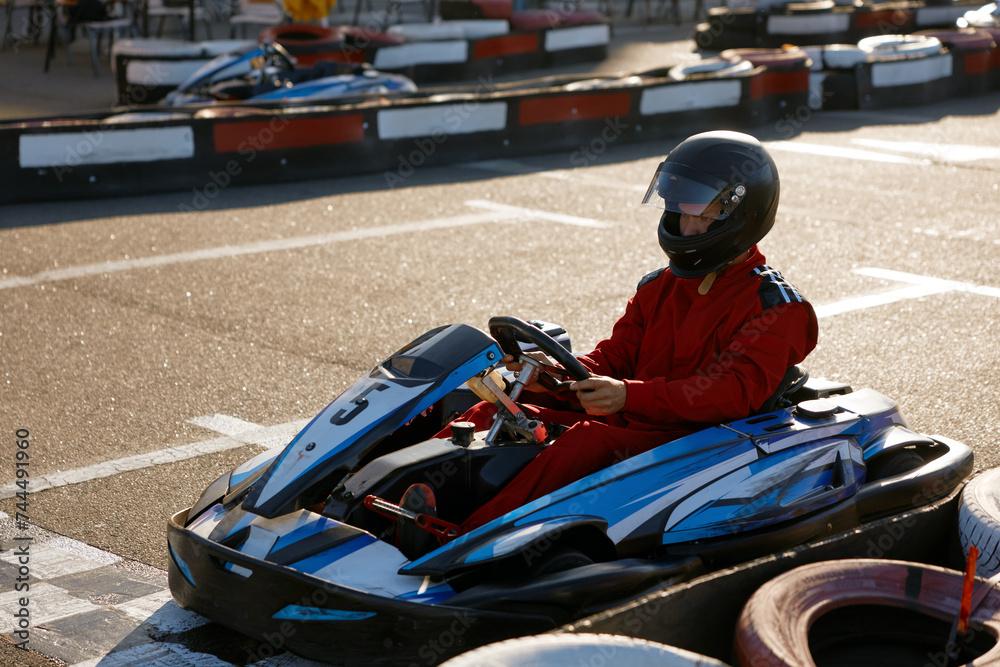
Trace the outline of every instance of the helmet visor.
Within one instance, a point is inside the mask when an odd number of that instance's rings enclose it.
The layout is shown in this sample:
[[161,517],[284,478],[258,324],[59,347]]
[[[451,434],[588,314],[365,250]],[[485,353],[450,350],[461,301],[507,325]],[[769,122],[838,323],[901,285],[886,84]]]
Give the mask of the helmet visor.
[[641,203],[677,213],[722,220],[730,214],[742,198],[745,188],[741,185],[734,186],[725,181],[680,164],[663,162],[657,170]]

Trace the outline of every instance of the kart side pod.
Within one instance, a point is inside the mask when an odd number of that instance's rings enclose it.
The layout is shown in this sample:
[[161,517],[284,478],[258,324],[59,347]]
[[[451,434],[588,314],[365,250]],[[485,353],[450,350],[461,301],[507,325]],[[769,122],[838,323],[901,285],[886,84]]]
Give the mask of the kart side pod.
[[613,544],[606,534],[607,520],[597,516],[575,515],[541,520],[518,526],[510,526],[506,532],[499,534],[492,532],[485,536],[477,538],[472,535],[460,549],[450,549],[439,556],[430,555],[407,565],[399,570],[400,574],[432,576],[449,576],[481,566],[503,562],[513,570],[530,572],[544,562],[549,554],[554,553],[556,545],[576,547],[594,561],[605,561],[617,558],[617,553]]

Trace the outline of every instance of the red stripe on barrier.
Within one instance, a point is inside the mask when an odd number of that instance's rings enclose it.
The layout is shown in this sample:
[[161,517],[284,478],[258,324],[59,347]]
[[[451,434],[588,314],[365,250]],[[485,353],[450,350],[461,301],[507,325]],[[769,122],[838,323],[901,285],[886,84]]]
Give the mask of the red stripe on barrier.
[[539,49],[538,38],[538,33],[524,33],[499,36],[476,40],[473,50],[473,59],[480,59],[535,52]]
[[360,113],[330,118],[309,118],[290,120],[279,117],[264,121],[241,121],[215,124],[213,129],[215,150],[219,153],[250,150],[258,151],[355,142],[364,140],[364,119]]
[[855,29],[862,30],[876,28],[889,32],[885,34],[897,31],[910,24],[912,17],[912,11],[896,9],[895,10],[859,11],[854,12]]
[[630,115],[631,93],[614,93],[612,94],[602,94],[555,96],[525,99],[520,102],[519,125],[527,125],[575,120],[603,118]]
[[975,53],[965,52],[965,75],[978,75],[987,73],[991,71],[993,67],[993,54],[995,50],[992,50]]
[[798,71],[765,71],[759,75],[752,78],[751,83],[750,95],[751,99],[758,99],[769,95],[805,92],[809,91],[809,69]]

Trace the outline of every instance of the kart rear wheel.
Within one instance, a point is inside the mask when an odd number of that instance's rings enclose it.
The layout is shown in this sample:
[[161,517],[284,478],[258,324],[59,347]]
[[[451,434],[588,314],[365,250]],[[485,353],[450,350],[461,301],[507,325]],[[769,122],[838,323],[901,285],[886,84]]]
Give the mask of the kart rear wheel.
[[905,448],[898,451],[891,451],[875,457],[869,462],[866,482],[876,481],[914,470],[924,465],[926,461],[916,449]]
[[547,575],[565,571],[594,563],[592,559],[580,550],[570,547],[562,547],[556,546],[536,564],[532,566],[531,571],[532,578],[541,577]]

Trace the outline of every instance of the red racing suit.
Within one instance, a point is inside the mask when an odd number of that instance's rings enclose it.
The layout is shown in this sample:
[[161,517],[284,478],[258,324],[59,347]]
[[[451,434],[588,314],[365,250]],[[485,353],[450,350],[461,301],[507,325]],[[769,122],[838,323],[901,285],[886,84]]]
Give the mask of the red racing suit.
[[[558,488],[619,461],[720,422],[738,420],[753,414],[775,391],[788,368],[802,361],[817,344],[818,328],[814,309],[776,270],[769,268],[756,246],[746,261],[723,269],[706,295],[697,292],[703,279],[679,279],[665,268],[645,276],[607,339],[579,359],[591,373],[623,380],[628,388],[624,408],[616,414],[600,416],[529,406],[524,408],[546,422],[571,426],[492,499],[461,524],[463,534]],[[488,429],[496,407],[485,403],[473,407],[462,419]]]

